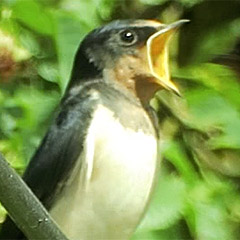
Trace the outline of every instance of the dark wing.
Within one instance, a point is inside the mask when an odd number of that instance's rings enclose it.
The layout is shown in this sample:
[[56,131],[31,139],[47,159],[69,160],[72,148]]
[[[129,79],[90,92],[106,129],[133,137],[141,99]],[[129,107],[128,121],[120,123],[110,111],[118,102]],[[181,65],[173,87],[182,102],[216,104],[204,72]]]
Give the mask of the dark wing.
[[[23,177],[24,180],[48,210],[50,209],[60,191],[74,166],[82,151],[86,133],[89,125],[96,101],[89,95],[85,93],[84,96],[78,95],[68,97],[63,103],[59,114],[50,128],[42,143],[29,164]],[[25,239],[23,235],[8,216],[6,220],[3,224],[0,235],[0,239]]]

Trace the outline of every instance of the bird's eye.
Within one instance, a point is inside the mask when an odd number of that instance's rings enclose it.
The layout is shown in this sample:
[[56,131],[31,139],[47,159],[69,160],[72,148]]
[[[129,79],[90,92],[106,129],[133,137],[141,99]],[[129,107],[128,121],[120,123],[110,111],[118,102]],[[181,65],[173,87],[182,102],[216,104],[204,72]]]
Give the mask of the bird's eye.
[[130,30],[122,30],[124,31],[120,32],[120,38],[122,42],[123,43],[125,44],[123,45],[130,45],[134,44],[137,40],[137,38],[136,33]]

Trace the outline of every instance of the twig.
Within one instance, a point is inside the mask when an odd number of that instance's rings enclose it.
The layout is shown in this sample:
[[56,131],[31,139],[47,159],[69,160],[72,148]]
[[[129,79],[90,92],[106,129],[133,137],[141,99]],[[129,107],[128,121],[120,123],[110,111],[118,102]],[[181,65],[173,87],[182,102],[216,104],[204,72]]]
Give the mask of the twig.
[[16,224],[26,236],[29,239],[51,239],[67,240],[66,236],[61,232],[46,210],[37,198],[19,176],[9,165],[2,155],[0,153],[0,201]]

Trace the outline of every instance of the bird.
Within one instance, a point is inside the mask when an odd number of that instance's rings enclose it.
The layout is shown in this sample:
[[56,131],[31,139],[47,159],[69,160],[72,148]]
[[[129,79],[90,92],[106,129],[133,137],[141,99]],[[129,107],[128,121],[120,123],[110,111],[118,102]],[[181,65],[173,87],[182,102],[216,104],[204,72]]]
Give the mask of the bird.
[[[33,156],[22,178],[43,204],[67,238],[75,240],[110,239],[129,239],[133,234],[145,213],[155,185],[159,170],[158,144],[159,134],[156,114],[149,104],[150,100],[159,89],[166,89],[180,95],[178,88],[171,80],[169,70],[168,48],[170,39],[173,34],[186,20],[180,20],[170,24],[164,24],[156,20],[116,20],[92,31],[83,39],[75,56],[71,77],[54,119],[40,145]],[[3,224],[0,239],[27,239],[15,225],[8,216]]]

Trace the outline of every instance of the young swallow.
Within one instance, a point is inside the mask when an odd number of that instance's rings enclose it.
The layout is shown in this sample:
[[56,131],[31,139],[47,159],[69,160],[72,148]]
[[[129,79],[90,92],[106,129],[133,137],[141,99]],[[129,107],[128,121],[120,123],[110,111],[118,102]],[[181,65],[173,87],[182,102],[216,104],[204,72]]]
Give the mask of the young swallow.
[[[131,237],[143,216],[149,201],[158,170],[158,134],[153,112],[149,105],[149,101],[157,90],[165,88],[179,94],[178,88],[170,79],[168,60],[168,44],[172,34],[187,20],[181,20],[168,25],[152,20],[119,20],[106,25],[89,33],[82,42],[77,52],[74,63],[70,82],[59,108],[59,112],[26,170],[23,179],[41,201],[54,219],[63,233],[70,239],[76,240],[111,239],[127,239]],[[15,226],[8,217],[3,225],[0,239],[24,239],[24,235]]]

